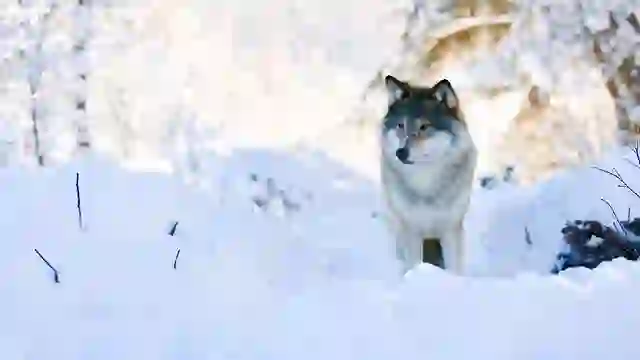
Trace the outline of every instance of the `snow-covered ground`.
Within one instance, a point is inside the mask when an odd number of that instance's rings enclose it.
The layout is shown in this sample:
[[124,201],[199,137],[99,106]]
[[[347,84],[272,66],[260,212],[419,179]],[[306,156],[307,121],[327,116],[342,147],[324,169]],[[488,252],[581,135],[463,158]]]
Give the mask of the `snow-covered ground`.
[[[604,173],[587,167],[564,171],[549,181],[525,188],[506,184],[475,191],[465,226],[470,249],[469,277],[458,277],[424,264],[400,279],[390,237],[383,223],[372,143],[352,128],[342,127],[372,76],[396,48],[409,3],[400,1],[341,2],[253,1],[250,6],[238,1],[157,1],[151,7],[119,7],[127,1],[104,2],[92,15],[95,38],[89,56],[93,67],[88,86],[93,148],[99,152],[56,166],[34,169],[10,166],[0,169],[0,229],[3,241],[0,256],[0,359],[72,359],[280,359],[542,359],[637,359],[640,353],[633,340],[640,323],[636,309],[640,265],[619,259],[594,270],[572,269],[555,276],[549,273],[562,246],[560,229],[567,220],[590,219],[612,222],[612,214],[601,198],[608,200],[622,218],[640,202]],[[7,162],[24,155],[15,137],[30,131],[28,97],[7,85],[1,115]],[[614,152],[599,166],[618,169],[633,188],[640,189],[636,168],[623,159],[629,152]],[[48,137],[60,154],[73,138],[70,125]],[[55,71],[66,74],[62,60],[47,74],[49,94],[56,93]],[[478,103],[468,111],[477,117],[497,103]],[[3,81],[21,83],[10,66],[5,64]],[[76,189],[77,173],[83,227],[79,228]],[[514,93],[501,100],[512,105],[525,95]],[[514,109],[502,107],[493,117],[507,118]],[[58,271],[58,283],[40,254]],[[502,123],[483,128],[488,135]],[[51,110],[52,119],[67,119]],[[139,168],[132,172],[123,162]]]
[[[573,269],[556,276],[546,274],[561,240],[559,229],[564,220],[584,216],[608,221],[611,216],[599,196],[606,196],[619,210],[635,203],[614,181],[594,169],[583,169],[530,190],[503,187],[477,194],[467,223],[468,241],[475,244],[474,259],[483,276],[457,277],[425,264],[399,279],[387,233],[378,215],[376,186],[320,155],[296,157],[290,154],[253,150],[216,161],[225,175],[212,180],[207,190],[189,186],[167,173],[131,173],[112,163],[94,156],[54,170],[0,170],[2,249],[0,256],[0,343],[4,359],[381,359],[404,358],[454,359],[480,358],[503,359],[577,358],[586,359],[635,359],[640,353],[631,338],[640,327],[640,317],[635,310],[640,276],[640,266],[629,261],[613,261],[594,271]],[[76,171],[78,175],[84,230],[79,230],[76,193]],[[603,166],[617,165],[633,185],[635,177],[615,159]],[[37,249],[59,273],[59,283],[54,282],[53,272],[33,249]],[[533,244],[527,253],[522,225],[530,229]],[[168,235],[174,222],[178,222],[173,236]],[[513,277],[486,276],[508,273]]]

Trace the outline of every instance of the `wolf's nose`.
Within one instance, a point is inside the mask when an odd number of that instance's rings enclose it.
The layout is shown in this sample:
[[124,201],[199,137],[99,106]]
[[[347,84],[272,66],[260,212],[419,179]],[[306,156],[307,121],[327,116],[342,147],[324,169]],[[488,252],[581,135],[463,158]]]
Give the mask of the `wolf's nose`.
[[400,148],[396,151],[396,155],[399,160],[403,162],[404,162],[408,159],[409,155],[409,151],[407,148],[403,147],[404,148]]

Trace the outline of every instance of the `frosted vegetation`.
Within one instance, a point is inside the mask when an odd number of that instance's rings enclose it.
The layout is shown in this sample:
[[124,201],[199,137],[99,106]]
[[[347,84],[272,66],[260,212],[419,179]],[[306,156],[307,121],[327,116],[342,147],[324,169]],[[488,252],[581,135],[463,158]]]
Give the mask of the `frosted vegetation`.
[[[639,359],[635,338],[640,322],[636,303],[640,273],[636,260],[640,257],[638,203],[640,156],[633,144],[640,125],[639,0],[433,1],[368,0],[313,1],[163,0],[4,0],[0,5],[0,228],[3,234],[0,255],[0,357],[4,359],[243,359],[385,360],[398,358],[453,359]],[[447,76],[457,89],[482,158],[465,227],[470,256],[467,277],[458,277],[423,264],[400,280],[379,198],[375,125],[385,104],[380,89],[381,75],[388,72],[419,83]]]
[[[353,128],[354,118],[376,119],[368,112],[380,104],[377,98],[369,103],[359,100],[375,88],[376,73],[390,71],[425,80],[448,75],[466,97],[469,116],[476,124],[476,138],[483,150],[482,167],[493,170],[511,159],[502,159],[494,151],[521,103],[531,85],[557,94],[563,104],[581,103],[572,113],[577,125],[570,128],[586,140],[568,147],[579,154],[565,164],[592,161],[615,141],[615,128],[632,128],[637,116],[638,90],[628,86],[637,80],[638,35],[637,0],[615,1],[413,1],[369,1],[365,12],[358,1],[300,3],[295,1],[254,2],[249,6],[233,1],[154,1],[152,7],[125,0],[100,1],[6,0],[0,6],[1,95],[0,120],[1,164],[56,164],[87,148],[110,154],[133,165],[171,167],[191,174],[207,172],[201,164],[209,151],[226,152],[238,147],[288,147],[300,145],[332,152],[341,133]],[[454,41],[459,47],[430,50],[434,41],[449,39],[454,33],[467,30],[473,41]],[[356,168],[363,169],[366,154],[336,155]],[[491,121],[475,119],[489,106],[501,105]],[[584,96],[590,96],[595,104],[584,119]],[[463,67],[441,66],[440,58]],[[352,135],[346,142],[358,141]]]

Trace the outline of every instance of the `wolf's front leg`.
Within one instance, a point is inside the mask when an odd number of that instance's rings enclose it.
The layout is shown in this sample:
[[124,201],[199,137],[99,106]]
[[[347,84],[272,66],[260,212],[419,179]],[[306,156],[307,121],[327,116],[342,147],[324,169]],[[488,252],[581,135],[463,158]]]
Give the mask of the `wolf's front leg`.
[[422,246],[420,237],[404,228],[403,228],[396,232],[396,257],[402,262],[402,268],[401,270],[403,275],[417,265],[422,262]]
[[461,275],[463,274],[466,266],[466,258],[464,232],[461,224],[446,233],[443,239],[443,253],[445,260],[445,268],[456,274]]

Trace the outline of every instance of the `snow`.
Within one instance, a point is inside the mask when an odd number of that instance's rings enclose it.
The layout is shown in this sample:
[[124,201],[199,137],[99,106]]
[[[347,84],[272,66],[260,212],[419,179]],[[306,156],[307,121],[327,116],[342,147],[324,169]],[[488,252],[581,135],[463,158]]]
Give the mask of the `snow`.
[[[619,210],[637,201],[596,170],[586,168],[565,174],[562,178],[516,194],[506,184],[491,191],[477,193],[466,225],[470,243],[493,246],[498,253],[486,252],[485,265],[497,266],[475,276],[457,277],[426,264],[416,268],[400,280],[387,233],[378,216],[378,192],[371,183],[319,154],[300,156],[263,150],[242,152],[217,160],[225,175],[213,179],[208,190],[191,186],[166,173],[134,173],[95,156],[54,169],[13,169],[0,171],[0,189],[5,189],[0,209],[4,241],[0,262],[0,319],[0,340],[5,358],[70,359],[202,359],[359,359],[413,358],[450,359],[473,357],[499,359],[555,357],[597,359],[606,355],[629,360],[640,355],[633,342],[625,340],[639,328],[640,318],[633,309],[640,278],[639,265],[619,259],[594,270],[572,269],[555,277],[547,273],[560,239],[559,227],[564,219],[586,216],[607,221],[611,215],[599,199],[603,195]],[[299,206],[287,212],[278,196],[270,198],[268,207],[258,209],[251,197],[262,194],[268,178]],[[519,262],[523,234],[516,224],[519,219],[527,220],[537,256]],[[77,171],[85,229],[78,228],[75,186]],[[624,175],[636,168],[620,168],[627,163],[616,156],[602,167],[617,166]],[[34,250],[38,250],[59,272],[60,284]],[[500,277],[508,267],[498,259],[518,261],[509,277]],[[178,222],[174,237],[167,234],[174,221]],[[181,251],[173,269],[177,248]],[[526,265],[538,265],[527,271]]]
[[[96,70],[90,82],[90,91],[96,98],[91,113],[101,128],[99,146],[109,152],[118,154],[118,126],[113,119],[113,111],[118,109],[120,116],[128,117],[138,140],[150,154],[134,151],[127,157],[162,157],[155,152],[176,112],[186,108],[206,129],[215,130],[214,146],[219,152],[237,148],[258,147],[283,148],[303,142],[340,122],[355,104],[367,82],[388,56],[396,51],[398,37],[403,27],[405,1],[376,0],[368,3],[364,12],[359,1],[326,2],[322,1],[302,2],[293,0],[269,1],[256,1],[247,6],[244,2],[193,0],[185,7],[181,1],[161,0],[152,8],[137,6],[110,6],[95,24],[98,46],[91,52]],[[112,94],[121,91],[122,103],[114,109]]]
[[[611,203],[619,218],[626,219],[629,209],[631,218],[638,216],[635,210],[640,200],[624,188],[619,188],[618,180],[596,168],[610,171],[615,168],[631,188],[639,188],[637,161],[634,153],[630,151],[616,150],[594,165],[565,170],[546,182],[523,188],[507,184],[502,185],[498,191],[478,189],[472,199],[472,208],[466,220],[468,225],[467,232],[479,238],[472,244],[484,244],[484,260],[480,255],[475,261],[479,264],[475,271],[497,275],[506,275],[526,269],[540,273],[544,273],[553,266],[555,256],[562,248],[560,231],[567,221],[576,220],[597,220],[609,224],[616,220],[603,199]],[[528,245],[525,240],[525,228],[528,229],[533,245]]]
[[[636,305],[640,267],[632,262],[617,259],[594,270],[570,269],[556,276],[549,273],[562,246],[560,230],[567,220],[587,219],[613,222],[606,199],[622,218],[640,200],[617,186],[616,180],[588,166],[566,169],[549,180],[526,187],[503,183],[491,190],[476,188],[464,226],[470,248],[469,276],[459,277],[425,264],[400,277],[389,232],[383,222],[374,146],[360,131],[357,124],[344,122],[351,114],[362,111],[360,97],[371,78],[400,48],[397,40],[410,4],[404,1],[341,2],[253,1],[250,6],[238,1],[158,0],[144,7],[123,0],[101,2],[79,23],[93,35],[87,56],[92,66],[87,91],[94,152],[82,157],[72,156],[74,134],[55,89],[74,71],[64,60],[50,73],[43,102],[57,111],[50,123],[53,158],[72,160],[44,168],[14,167],[29,156],[28,92],[11,60],[2,64],[1,150],[0,187],[0,228],[4,237],[0,260],[0,353],[3,359],[247,359],[482,359],[601,358],[636,359],[640,354],[632,336],[640,327]],[[506,127],[524,93],[517,89],[489,102],[468,92],[470,119],[492,113],[492,125],[476,122],[474,131],[484,155]],[[634,157],[627,149],[610,153],[598,166],[618,169],[633,188],[640,189]],[[8,5],[0,32],[8,37],[25,14],[11,12]],[[76,191],[77,173],[84,227],[79,227]],[[479,69],[475,82],[495,76],[498,72]],[[466,74],[453,65],[447,69],[462,84]],[[59,284],[35,249],[59,272]],[[1,42],[3,54],[15,50],[11,42]],[[593,94],[586,91],[573,96],[583,102]],[[72,12],[59,13],[61,23]],[[50,1],[29,3],[47,7]]]

